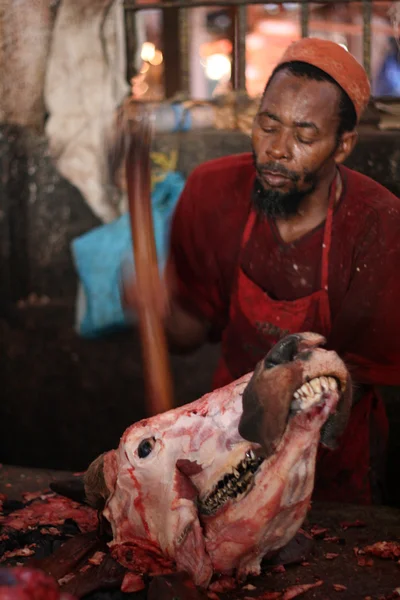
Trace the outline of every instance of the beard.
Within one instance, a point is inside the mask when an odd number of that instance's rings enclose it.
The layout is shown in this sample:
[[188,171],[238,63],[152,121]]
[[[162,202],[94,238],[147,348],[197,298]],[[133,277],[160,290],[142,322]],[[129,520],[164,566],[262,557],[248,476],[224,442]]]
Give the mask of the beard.
[[[297,214],[303,199],[315,190],[316,184],[316,178],[314,173],[306,172],[304,174],[303,180],[307,187],[303,190],[298,189],[298,183],[301,178],[299,174],[288,170],[279,164],[273,163],[258,164],[254,151],[253,152],[253,159],[256,172],[256,177],[252,193],[252,202],[256,212],[266,217],[279,218],[284,219]],[[278,173],[288,178],[293,184],[290,190],[284,192],[278,189],[266,189],[262,182],[262,175],[264,171],[268,171]]]

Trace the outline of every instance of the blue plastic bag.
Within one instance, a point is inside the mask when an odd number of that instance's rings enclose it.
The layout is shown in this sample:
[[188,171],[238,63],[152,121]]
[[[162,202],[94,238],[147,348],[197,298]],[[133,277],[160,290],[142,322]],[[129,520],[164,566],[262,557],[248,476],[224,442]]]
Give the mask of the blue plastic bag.
[[[74,261],[80,283],[77,301],[76,330],[83,338],[96,338],[127,327],[129,322],[121,303],[121,271],[128,263],[133,266],[133,251],[129,215],[125,214],[113,222],[99,227],[73,240],[71,246]],[[156,183],[152,193],[152,210],[154,230],[157,253],[160,270],[164,268],[168,251],[170,226],[173,213],[185,182],[180,173],[170,172],[163,180]]]

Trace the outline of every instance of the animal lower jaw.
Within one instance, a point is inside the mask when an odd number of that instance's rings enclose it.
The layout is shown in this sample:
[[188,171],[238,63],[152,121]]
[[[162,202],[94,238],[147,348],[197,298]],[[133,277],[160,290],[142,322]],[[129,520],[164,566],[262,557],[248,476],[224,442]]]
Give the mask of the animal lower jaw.
[[[222,478],[218,482],[214,487],[211,493],[204,498],[199,500],[199,512],[206,516],[213,516],[222,509],[227,502],[231,500],[240,501],[253,487],[256,474],[260,466],[265,460],[264,456],[257,455],[250,448],[241,462]],[[341,383],[334,377],[328,376],[321,376],[312,379],[301,386],[294,394],[291,409],[291,414],[307,413],[313,408],[324,405],[328,397],[339,396],[341,387]]]
[[240,463],[233,468],[231,472],[226,473],[224,477],[220,479],[211,492],[203,499],[199,501],[199,512],[204,515],[211,516],[215,515],[229,500],[236,500],[240,499],[249,492],[253,485],[256,473],[264,460],[263,456],[257,456],[254,451],[250,449],[246,452],[245,456]]

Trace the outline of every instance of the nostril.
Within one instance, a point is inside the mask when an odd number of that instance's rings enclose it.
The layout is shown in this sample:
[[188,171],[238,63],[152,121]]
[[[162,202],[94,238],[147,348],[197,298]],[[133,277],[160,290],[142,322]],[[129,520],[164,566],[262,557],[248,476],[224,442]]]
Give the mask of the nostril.
[[300,335],[294,334],[286,337],[277,343],[267,355],[264,361],[264,365],[265,369],[270,369],[277,366],[293,361],[297,354],[300,340]]

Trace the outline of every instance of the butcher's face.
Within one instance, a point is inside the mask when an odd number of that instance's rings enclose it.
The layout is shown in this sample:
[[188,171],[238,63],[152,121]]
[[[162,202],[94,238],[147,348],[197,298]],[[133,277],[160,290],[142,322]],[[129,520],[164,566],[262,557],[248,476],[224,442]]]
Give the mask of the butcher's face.
[[252,140],[254,158],[257,174],[254,198],[255,206],[262,212],[275,216],[286,216],[296,213],[303,198],[312,193],[325,180],[331,178],[335,164],[341,162],[347,155],[341,140],[337,139],[339,120],[340,91],[333,83],[316,81],[290,74],[286,69],[275,74],[265,93],[253,125]]

